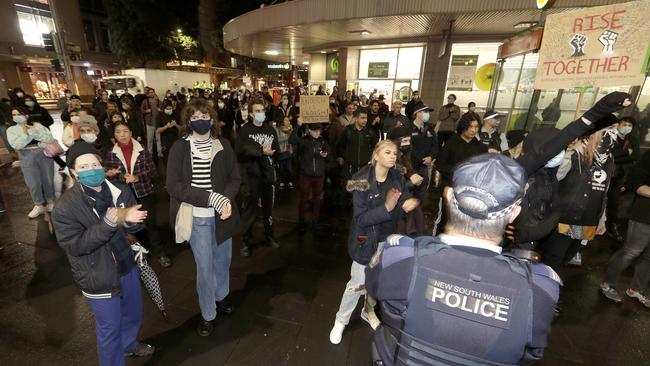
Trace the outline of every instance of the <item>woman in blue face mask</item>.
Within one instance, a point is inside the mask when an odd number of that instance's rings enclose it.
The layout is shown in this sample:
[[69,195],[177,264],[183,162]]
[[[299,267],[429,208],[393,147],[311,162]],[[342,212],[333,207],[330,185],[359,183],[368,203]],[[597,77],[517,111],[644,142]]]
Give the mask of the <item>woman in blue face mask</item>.
[[187,135],[174,143],[169,154],[166,179],[166,186],[170,196],[170,218],[177,243],[189,242],[196,263],[197,287],[201,318],[196,331],[201,336],[209,336],[213,330],[213,321],[217,314],[229,314],[233,312],[233,306],[227,297],[229,293],[229,271],[232,254],[232,237],[239,232],[240,223],[235,201],[241,182],[236,156],[228,140],[219,136],[219,128],[215,124],[216,114],[205,100],[197,98],[192,100],[184,110],[182,117],[183,125],[187,126]]
[[44,155],[43,147],[55,141],[50,131],[39,123],[29,123],[29,111],[23,107],[14,107],[11,111],[13,121],[15,124],[7,129],[7,138],[12,148],[17,151],[21,162],[21,170],[35,206],[27,216],[32,219],[52,210],[54,206],[55,193],[53,180],[54,176],[53,160]]
[[96,149],[85,141],[76,141],[68,151],[66,160],[71,173],[79,182],[64,192],[51,215],[58,243],[65,252],[70,263],[73,279],[90,306],[96,323],[97,348],[99,365],[125,365],[125,356],[151,356],[155,348],[137,340],[142,318],[142,303],[140,275],[128,237],[142,229],[141,223],[148,215],[136,202],[128,186],[118,182],[114,183],[104,180],[105,173]]

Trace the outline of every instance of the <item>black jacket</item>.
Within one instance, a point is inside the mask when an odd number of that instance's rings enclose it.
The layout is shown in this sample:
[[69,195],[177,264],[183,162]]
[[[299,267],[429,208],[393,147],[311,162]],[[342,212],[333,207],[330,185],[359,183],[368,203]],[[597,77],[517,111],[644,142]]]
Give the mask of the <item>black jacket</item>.
[[292,125],[295,126],[297,123],[297,113],[296,108],[292,105],[288,105],[285,109],[281,104],[274,110],[274,116],[273,120],[280,126],[285,116],[288,116]]
[[355,124],[353,124],[346,127],[342,135],[337,142],[337,157],[342,157],[346,163],[356,167],[360,167],[367,164],[370,160],[375,145],[378,141],[374,131],[370,128],[366,126],[361,130],[356,129]]
[[475,138],[473,138],[468,142],[461,138],[459,134],[454,134],[448,139],[439,152],[436,162],[436,169],[440,172],[442,179],[441,186],[450,185],[454,169],[458,164],[476,155],[487,152],[487,147]]
[[[352,176],[347,183],[347,191],[352,192],[354,210],[348,238],[348,253],[355,262],[365,265],[369,262],[375,251],[379,242],[384,241],[387,236],[396,232],[398,220],[403,214],[401,207],[404,201],[410,197],[404,176],[404,172],[394,168],[390,169],[385,182],[379,187],[376,180],[374,166],[366,165]],[[385,206],[386,194],[392,188],[399,190],[402,194],[398,203],[392,211],[388,212]]]
[[47,110],[41,106],[36,102],[33,109],[29,111],[29,117],[28,122],[35,123],[35,122],[39,123],[45,127],[49,128],[54,122],[53,119]]
[[501,139],[499,131],[495,128],[491,133],[489,133],[480,129],[477,136],[478,136],[479,141],[485,145],[489,148],[495,149],[501,152]]
[[634,167],[630,169],[627,181],[627,189],[635,194],[632,205],[629,211],[630,214],[629,219],[646,224],[650,224],[650,198],[642,196],[636,193],[639,187],[646,185],[650,185],[650,151],[646,151]]
[[[134,266],[133,252],[126,242],[125,233],[133,233],[142,229],[142,225],[135,225],[127,228],[110,223],[104,218],[99,217],[93,207],[92,199],[85,193],[79,184],[75,184],[72,188],[66,191],[56,203],[53,213],[53,225],[58,243],[66,253],[71,266],[73,279],[86,297],[96,299],[116,297],[121,294],[121,289],[119,267],[130,269]],[[115,206],[121,208],[127,208],[136,204],[134,196],[126,185],[115,182],[107,183],[112,193]]]
[[300,175],[315,177],[321,177],[325,175],[326,163],[327,158],[322,157],[320,154],[322,151],[329,152],[329,146],[326,140],[321,136],[317,139],[312,138],[308,133],[301,137],[298,134],[298,129],[294,129],[289,139],[289,143],[297,147],[297,154],[299,162],[300,171]]
[[[639,154],[639,145],[635,136],[630,133],[622,139],[617,135],[617,143],[613,149],[612,154],[614,159],[615,167],[614,178],[620,178],[624,177],[628,168],[633,165]],[[630,155],[629,149],[633,152]]]
[[417,170],[427,167],[422,161],[423,158],[428,157],[435,159],[438,153],[438,141],[432,127],[428,123],[424,123],[423,130],[419,128],[414,121],[411,125],[411,148],[412,166]]
[[275,150],[274,156],[278,155],[280,151],[276,130],[268,123],[264,123],[262,126],[258,127],[251,122],[244,125],[240,130],[237,137],[236,145],[236,149],[238,160],[242,165],[242,169],[245,174],[256,177],[268,183],[272,183],[274,170],[273,161],[273,157],[269,156],[263,154],[263,145],[270,145],[272,150]]
[[[209,207],[209,199],[210,193],[206,190],[191,186],[192,174],[191,148],[188,136],[176,141],[170,151],[167,165],[166,186],[170,196],[170,224],[175,232],[176,217],[182,201],[197,207]],[[218,138],[222,148],[213,158],[211,166],[211,175],[212,191],[225,196],[230,200],[232,211],[231,217],[226,220],[221,220],[219,215],[215,213],[217,243],[221,243],[240,232],[240,220],[235,199],[241,184],[239,169],[234,152],[227,139]]]
[[609,156],[601,162],[594,156],[591,166],[585,165],[577,153],[573,154],[571,158],[572,165],[569,172],[559,185],[559,206],[562,213],[559,222],[565,224],[583,226],[597,226],[606,206],[606,197],[614,166],[613,160],[610,154],[611,147],[607,147],[609,143],[605,137],[599,147],[599,152],[604,156]]

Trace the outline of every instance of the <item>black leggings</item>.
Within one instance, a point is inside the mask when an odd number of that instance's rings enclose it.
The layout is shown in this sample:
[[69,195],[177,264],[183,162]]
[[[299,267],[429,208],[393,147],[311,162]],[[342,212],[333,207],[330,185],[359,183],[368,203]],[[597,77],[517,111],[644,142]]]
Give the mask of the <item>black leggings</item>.
[[551,235],[542,242],[541,242],[539,247],[542,252],[542,262],[552,268],[555,272],[559,273],[560,268],[574,257],[578,251],[580,240],[576,239],[573,239],[569,236],[562,234],[555,230]]
[[[142,205],[142,210],[146,210],[148,212],[147,217],[144,223],[146,236],[145,246],[149,250],[151,255],[157,255],[164,256],[165,254],[164,248],[161,241],[159,230],[156,225],[155,202],[153,193],[141,198],[138,198],[138,202]],[[141,235],[138,235],[139,240]]]

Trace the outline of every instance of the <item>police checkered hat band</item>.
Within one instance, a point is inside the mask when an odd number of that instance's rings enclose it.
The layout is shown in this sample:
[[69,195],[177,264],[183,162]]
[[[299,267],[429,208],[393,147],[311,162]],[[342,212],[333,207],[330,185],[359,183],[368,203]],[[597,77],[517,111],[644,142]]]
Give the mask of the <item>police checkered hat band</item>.
[[520,202],[523,196],[526,179],[525,172],[519,163],[509,158],[499,154],[482,154],[471,158],[457,167],[454,172],[453,179],[453,195],[451,203],[463,213],[473,218],[484,220],[494,220],[508,215]]

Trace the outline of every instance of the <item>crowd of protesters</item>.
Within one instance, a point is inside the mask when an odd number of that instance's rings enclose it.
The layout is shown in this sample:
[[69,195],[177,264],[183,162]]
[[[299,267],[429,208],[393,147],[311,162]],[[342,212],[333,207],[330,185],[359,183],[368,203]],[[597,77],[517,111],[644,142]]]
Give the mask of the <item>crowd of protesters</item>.
[[[336,208],[353,208],[347,245],[352,261],[350,280],[346,286],[329,340],[337,345],[360,297],[365,294],[364,271],[380,243],[395,233],[412,236],[444,234],[450,210],[446,189],[454,186],[455,168],[480,154],[504,154],[522,167],[529,184],[525,195],[520,198],[521,214],[508,226],[502,245],[541,255],[541,261],[560,274],[562,266],[579,256],[579,249],[604,232],[623,245],[612,257],[600,291],[610,300],[623,301],[616,289],[619,274],[637,260],[634,280],[625,293],[650,308],[650,299],[643,295],[650,279],[650,155],[639,150],[637,121],[632,117],[617,118],[610,114],[622,105],[613,93],[563,129],[548,129],[500,131],[501,113],[488,109],[481,117],[472,102],[463,115],[452,93],[438,111],[424,104],[416,90],[407,104],[396,98],[387,106],[385,95],[332,91],[329,97],[330,120],[305,124],[300,116],[300,89],[292,89],[275,102],[268,89],[209,91],[199,89],[160,93],[150,88],[136,95],[99,90],[91,105],[82,104],[79,96],[68,93],[60,106],[64,135],[55,138],[49,129],[54,120],[36,99],[17,87],[2,105],[4,116],[1,126],[5,145],[16,155],[35,207],[27,214],[31,219],[53,211],[56,235],[69,257],[76,280],[90,302],[98,324],[120,329],[120,319],[100,305],[102,299],[114,299],[120,292],[110,291],[111,283],[99,285],[82,258],[108,243],[118,264],[123,293],[133,286],[131,256],[126,248],[131,241],[142,241],[158,258],[163,268],[173,265],[165,250],[172,243],[161,237],[156,222],[156,174],[164,175],[175,241],[190,243],[197,267],[197,290],[201,315],[198,334],[210,336],[217,313],[231,314],[235,308],[228,298],[233,237],[242,234],[241,256],[253,255],[253,227],[261,207],[265,242],[275,249],[281,246],[275,235],[273,213],[276,190],[299,189],[297,231],[322,228],[321,201]],[[115,334],[97,334],[101,364],[115,364]],[[626,235],[618,208],[619,196],[625,191],[634,197]],[[433,196],[439,201],[436,222],[428,233],[422,207]],[[150,355],[154,348],[136,341],[133,334],[123,351],[132,355]],[[68,175],[63,203],[59,209],[54,174]],[[368,296],[361,316],[376,328],[373,300]],[[70,207],[87,196],[88,212],[77,213]],[[115,312],[128,312],[117,303]],[[57,140],[70,149],[66,155]],[[134,317],[139,328],[141,314]]]

